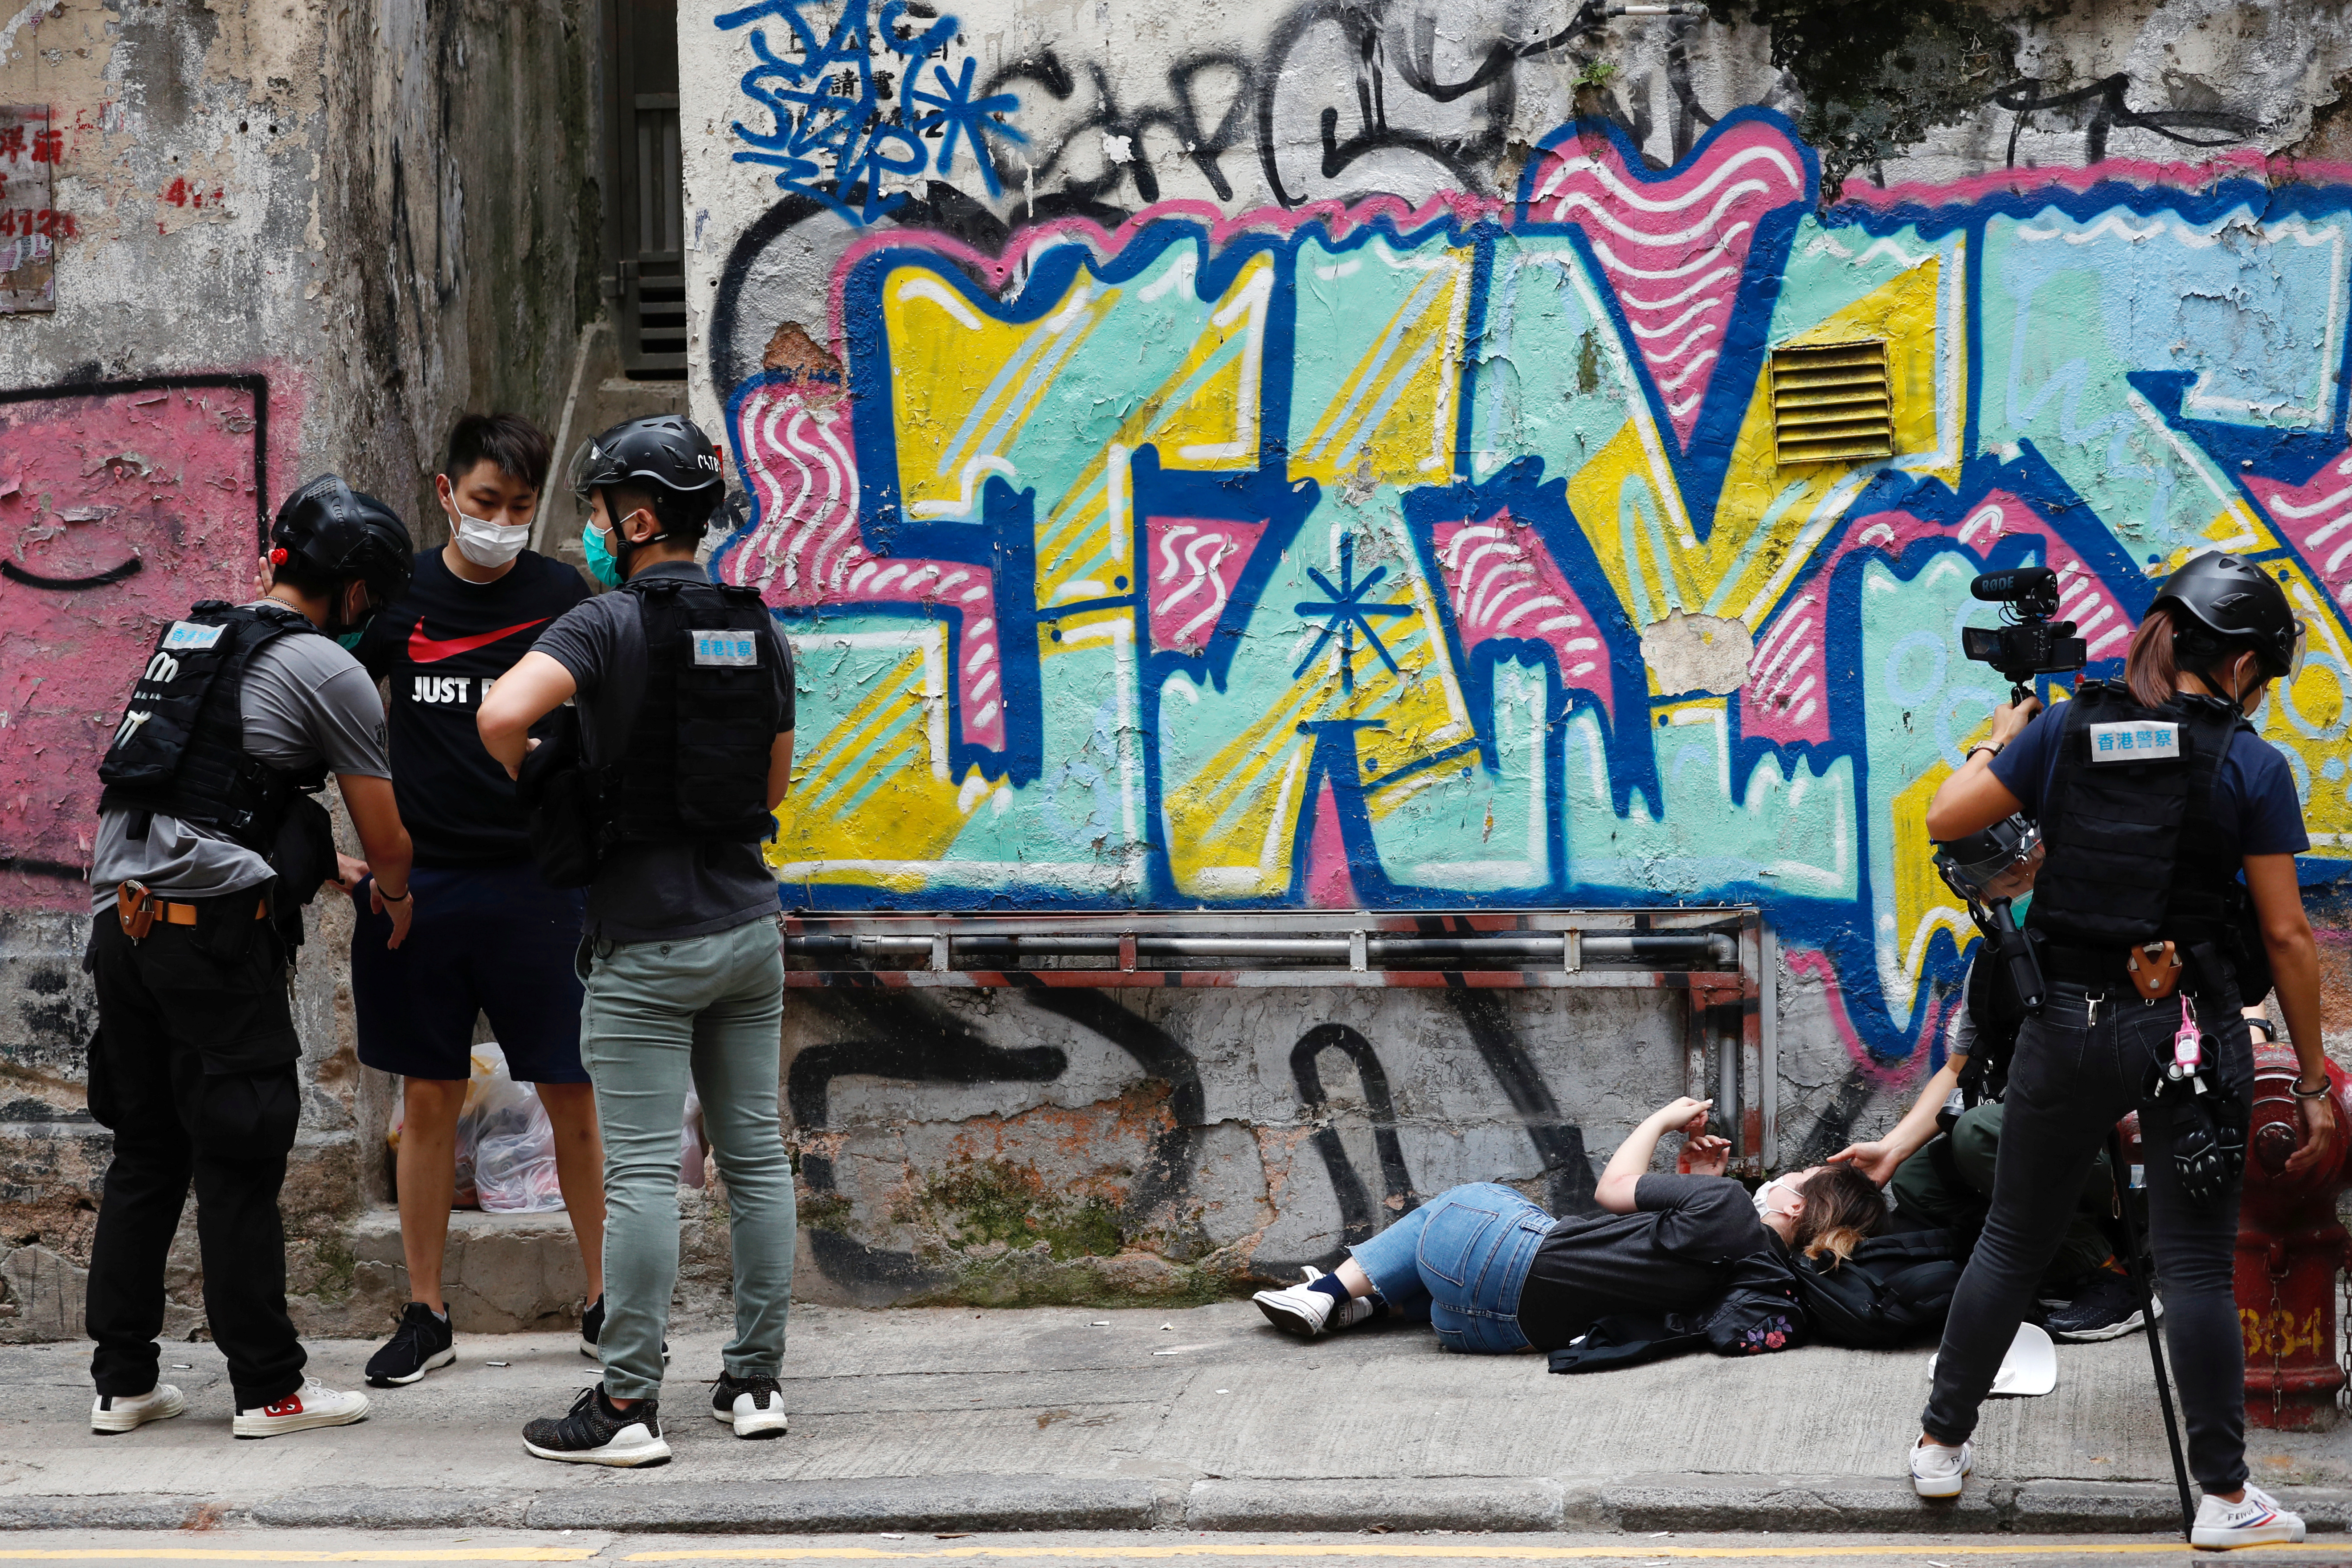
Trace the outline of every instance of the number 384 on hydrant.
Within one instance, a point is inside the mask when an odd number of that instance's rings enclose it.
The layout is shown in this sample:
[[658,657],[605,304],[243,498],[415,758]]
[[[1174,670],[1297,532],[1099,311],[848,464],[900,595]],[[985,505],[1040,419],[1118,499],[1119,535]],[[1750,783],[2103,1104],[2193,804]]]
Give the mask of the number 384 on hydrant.
[[[2292,1430],[2316,1430],[2333,1422],[2338,1393],[2346,1385],[2336,1301],[2337,1270],[2352,1268],[2352,1240],[2335,1213],[2338,1194],[2352,1177],[2352,1159],[2340,1134],[2330,1156],[2315,1167],[2289,1176],[2284,1167],[2302,1138],[2292,1087],[2297,1074],[2296,1056],[2284,1045],[2260,1045],[2256,1051],[2256,1080],[2235,1261],[2234,1291],[2244,1336],[2248,1418],[2256,1425]],[[2330,1064],[2328,1074],[2338,1129],[2352,1128],[2352,1089],[2342,1068]]]

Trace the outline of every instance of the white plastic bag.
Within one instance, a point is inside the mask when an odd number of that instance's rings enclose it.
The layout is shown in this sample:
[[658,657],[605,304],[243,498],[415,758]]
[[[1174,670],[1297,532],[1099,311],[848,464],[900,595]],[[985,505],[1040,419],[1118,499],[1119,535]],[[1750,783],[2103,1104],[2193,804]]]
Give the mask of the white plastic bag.
[[455,1206],[478,1206],[486,1212],[531,1213],[557,1210],[564,1207],[557,1176],[552,1126],[531,1085],[516,1082],[509,1074],[502,1050],[492,1042],[473,1047],[472,1071],[457,1128]]

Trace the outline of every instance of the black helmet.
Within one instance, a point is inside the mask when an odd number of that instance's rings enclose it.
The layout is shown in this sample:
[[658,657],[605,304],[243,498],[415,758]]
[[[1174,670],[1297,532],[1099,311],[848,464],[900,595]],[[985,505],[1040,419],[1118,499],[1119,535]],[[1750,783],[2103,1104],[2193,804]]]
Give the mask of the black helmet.
[[373,605],[381,607],[406,588],[413,571],[415,546],[404,525],[383,501],[354,490],[338,476],[324,475],[309,481],[289,496],[278,509],[270,534],[273,565],[299,562],[311,575],[341,582],[357,579],[366,583]]
[[2236,556],[2210,553],[2194,557],[2168,577],[2151,605],[2151,612],[2169,606],[2184,622],[2179,633],[2183,667],[2196,669],[2198,664],[2242,648],[2253,652],[2268,677],[2290,680],[2299,670],[2303,649],[2303,629],[2279,584],[2254,565]]
[[704,522],[719,499],[722,478],[717,448],[694,423],[679,415],[641,417],[618,423],[584,443],[571,460],[568,472],[570,489],[584,506],[593,490],[615,485],[638,484],[649,488],[655,497],[656,517],[667,534]]
[[2031,876],[2011,875],[2038,868],[2043,851],[2038,826],[2021,814],[2013,814],[1976,833],[1938,844],[1935,863],[1948,886],[1973,905],[2019,896],[2030,889]]

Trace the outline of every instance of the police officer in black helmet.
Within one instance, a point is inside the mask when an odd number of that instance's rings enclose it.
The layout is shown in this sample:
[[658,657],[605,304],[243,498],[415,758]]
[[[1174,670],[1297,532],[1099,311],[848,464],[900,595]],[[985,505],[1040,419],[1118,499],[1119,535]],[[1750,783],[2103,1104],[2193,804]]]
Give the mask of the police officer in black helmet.
[[1959,1493],[1973,1458],[1967,1441],[2037,1279],[2070,1216],[2068,1202],[2116,1120],[2141,1111],[2152,1239],[2188,1430],[2189,1467],[2203,1491],[2191,1543],[2220,1548],[2301,1541],[2304,1523],[2249,1482],[2243,1450],[2243,1350],[2231,1282],[2252,1067],[2240,1006],[2241,931],[2257,930],[2298,1058],[2303,1139],[2287,1169],[2299,1172],[2323,1158],[2335,1138],[2319,1033],[2316,951],[2301,903],[2294,855],[2309,845],[2285,759],[2246,723],[2273,680],[2290,679],[2300,663],[2301,630],[2280,587],[2251,562],[2207,554],[2168,579],[2129,645],[2124,683],[2080,682],[2073,699],[2042,715],[2033,701],[1996,710],[1991,735],[1939,789],[1927,813],[1929,836],[1950,842],[2021,810],[2040,823],[2046,852],[2028,921],[2048,983],[2042,1007],[2021,1027],[2011,1063],[1991,1211],[1953,1301],[1911,1471],[1922,1496]]
[[328,813],[315,797],[333,773],[362,841],[383,899],[398,945],[409,927],[409,846],[390,785],[381,698],[347,645],[408,579],[413,547],[404,524],[383,504],[329,475],[304,485],[280,507],[271,533],[266,596],[247,605],[205,601],[164,628],[137,677],[103,761],[89,957],[100,1022],[89,1061],[90,1110],[116,1134],[94,1239],[86,1306],[97,1395],[90,1423],[100,1433],[123,1433],[185,1408],[180,1391],[157,1380],[165,1258],[193,1184],[209,1328],[229,1364],[236,1437],[262,1437],[362,1419],[368,1401],[310,1379],[285,1303],[284,1234],[278,1201],[299,1119],[298,1040],[289,1008],[287,966],[302,936],[301,907],[326,880],[341,880]]
[[[776,879],[759,852],[789,782],[793,708],[791,652],[756,592],[713,584],[696,561],[698,544],[722,493],[719,455],[691,421],[668,417],[630,421],[595,436],[572,461],[572,482],[590,511],[583,540],[592,571],[613,591],[562,615],[479,705],[477,723],[488,751],[519,775],[543,874],[555,883],[589,885],[581,1043],[604,1143],[607,1207],[604,1306],[583,1320],[583,1348],[602,1357],[605,1375],[562,1416],[531,1421],[523,1433],[529,1452],[551,1460],[620,1467],[658,1463],[670,1457],[659,1414],[666,1318],[677,1267],[677,1152],[685,1096],[691,1082],[729,1197],[736,1333],[723,1351],[710,1410],[740,1438],[781,1437],[787,1423],[778,1386],[796,1231],[793,1181],[778,1113],[782,976]],[[545,778],[570,744],[560,729],[534,757],[530,728],[573,697],[579,759],[559,789]],[[558,795],[584,806],[576,821],[548,808]]]

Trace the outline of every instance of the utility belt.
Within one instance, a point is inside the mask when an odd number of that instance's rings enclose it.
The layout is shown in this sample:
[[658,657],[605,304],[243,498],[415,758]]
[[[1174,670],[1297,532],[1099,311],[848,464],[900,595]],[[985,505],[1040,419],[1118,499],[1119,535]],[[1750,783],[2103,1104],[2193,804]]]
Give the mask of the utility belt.
[[254,923],[268,920],[271,908],[267,888],[257,894],[250,890],[198,900],[168,900],[156,895],[141,883],[127,880],[118,884],[117,919],[123,933],[134,942],[146,938],[158,924],[194,928],[204,945],[212,949],[241,952],[248,946]]
[[2201,943],[2191,948],[2168,939],[2115,950],[2086,949],[2044,943],[2038,949],[2043,973],[2052,981],[2076,984],[2097,992],[2131,994],[2149,1002],[2168,998],[2179,991],[2185,981],[2199,980],[2211,986],[2234,978],[2234,970],[2211,946]]

